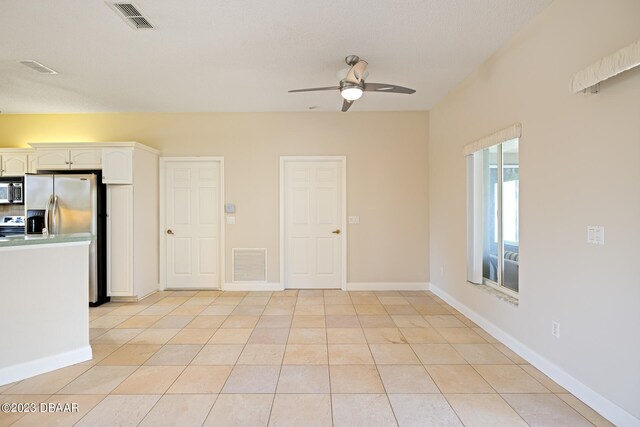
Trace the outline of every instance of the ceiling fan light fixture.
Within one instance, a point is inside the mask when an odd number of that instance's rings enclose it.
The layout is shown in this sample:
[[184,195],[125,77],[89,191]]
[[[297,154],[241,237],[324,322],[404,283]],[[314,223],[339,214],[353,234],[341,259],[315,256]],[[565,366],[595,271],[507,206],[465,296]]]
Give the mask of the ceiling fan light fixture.
[[[312,88],[290,90],[289,93],[298,92],[327,91],[339,90],[343,99],[341,112],[347,112],[356,100],[360,99],[365,91],[370,92],[377,92],[407,94],[412,94],[416,92],[414,89],[391,84],[377,83],[366,83],[365,81],[368,75],[367,67],[368,63],[355,55],[350,55],[345,58],[345,61],[349,67],[339,71],[336,75],[339,80],[339,86],[318,87]],[[310,105],[309,110],[315,107]]]
[[353,86],[349,87],[345,87],[341,89],[341,94],[343,98],[349,101],[353,101],[357,100],[361,97],[363,93],[363,89],[358,86]]

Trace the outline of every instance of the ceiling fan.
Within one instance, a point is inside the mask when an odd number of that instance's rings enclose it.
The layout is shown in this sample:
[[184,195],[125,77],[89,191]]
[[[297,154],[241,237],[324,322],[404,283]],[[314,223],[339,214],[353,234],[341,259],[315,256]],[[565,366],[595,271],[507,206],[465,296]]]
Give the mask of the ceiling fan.
[[289,93],[300,92],[333,90],[339,90],[344,99],[341,111],[346,112],[356,100],[360,98],[364,92],[385,92],[390,93],[413,94],[416,90],[391,84],[375,83],[366,83],[365,78],[369,75],[366,70],[368,63],[355,55],[350,55],[345,58],[345,61],[349,67],[339,73],[340,82],[338,86],[323,87],[303,89],[290,90]]

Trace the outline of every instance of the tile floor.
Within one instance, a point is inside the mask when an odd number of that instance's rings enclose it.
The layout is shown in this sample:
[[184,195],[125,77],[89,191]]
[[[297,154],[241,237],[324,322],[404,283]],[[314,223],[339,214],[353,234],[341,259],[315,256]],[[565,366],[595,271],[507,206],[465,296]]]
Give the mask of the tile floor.
[[74,413],[0,414],[0,426],[113,426],[366,426],[604,426],[610,423],[430,292],[347,292],[331,290],[305,290],[277,292],[186,291],[158,293],[138,303],[110,303],[90,310],[93,360],[0,388],[0,402],[57,403],[78,403],[79,411]]

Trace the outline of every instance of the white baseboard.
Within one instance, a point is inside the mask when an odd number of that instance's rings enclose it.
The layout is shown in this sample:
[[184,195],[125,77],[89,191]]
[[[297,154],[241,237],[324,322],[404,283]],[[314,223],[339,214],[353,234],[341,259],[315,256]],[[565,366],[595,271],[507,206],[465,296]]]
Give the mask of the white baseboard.
[[139,301],[139,298],[135,296],[111,296],[110,298],[112,303],[113,302],[115,303],[119,302],[134,303]]
[[158,289],[154,289],[145,295],[140,297],[136,296],[110,296],[112,302],[133,302],[133,303],[142,301],[144,299],[158,292]]
[[87,346],[74,350],[11,366],[0,369],[0,386],[28,378],[92,359],[92,349],[88,344]]
[[312,285],[302,284],[298,284],[293,287],[289,288],[285,288],[285,289],[294,290],[339,290],[343,289],[339,286],[335,287],[323,287],[325,286],[319,287],[318,285],[310,284]]
[[[430,285],[426,282],[349,282],[347,286],[346,290],[351,291],[427,291]],[[275,282],[263,283],[236,283],[228,282],[223,284],[222,291],[280,291],[285,290],[284,286],[280,283]],[[308,289],[316,289],[314,286]],[[294,289],[305,289],[303,287]],[[118,298],[118,301],[123,301],[122,299]],[[176,290],[174,289],[165,289],[168,290]]]
[[348,282],[346,290],[349,291],[427,291],[430,285],[426,282]]
[[281,283],[224,283],[222,290],[227,291],[280,291],[285,290]]
[[593,390],[565,371],[504,331],[481,315],[471,309],[434,284],[429,282],[429,290],[474,322],[501,342],[553,380],[617,426],[640,426],[640,420]]
[[152,290],[145,295],[138,298],[139,302],[140,301],[158,292],[159,292],[159,285],[157,288]]

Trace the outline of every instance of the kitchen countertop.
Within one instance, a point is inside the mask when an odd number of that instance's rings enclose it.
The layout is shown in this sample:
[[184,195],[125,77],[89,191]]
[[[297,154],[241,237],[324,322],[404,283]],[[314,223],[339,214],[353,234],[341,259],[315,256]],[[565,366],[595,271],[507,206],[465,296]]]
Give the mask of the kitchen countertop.
[[73,234],[61,234],[44,236],[40,235],[18,235],[14,236],[0,237],[0,248],[6,247],[27,246],[32,245],[51,244],[75,242],[90,241],[94,240],[94,236],[90,233],[75,233]]

